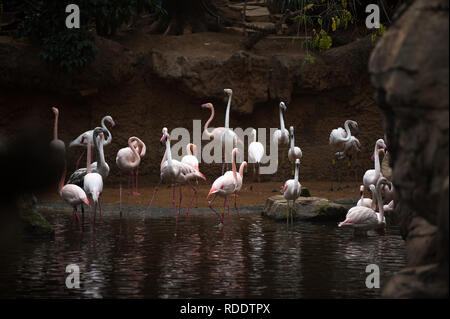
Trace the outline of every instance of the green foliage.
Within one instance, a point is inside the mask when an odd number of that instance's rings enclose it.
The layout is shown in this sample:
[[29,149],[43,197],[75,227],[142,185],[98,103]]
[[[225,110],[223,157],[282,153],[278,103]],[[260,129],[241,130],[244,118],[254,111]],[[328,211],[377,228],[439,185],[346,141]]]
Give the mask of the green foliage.
[[321,52],[329,49],[332,45],[332,38],[328,35],[326,31],[322,29],[318,33],[314,30],[313,29],[314,35],[314,36],[311,42],[311,48],[313,49],[317,49]]
[[96,31],[99,36],[113,36],[121,25],[129,23],[136,15],[145,12],[158,12],[157,0],[79,0],[76,4],[80,7],[81,29],[66,29],[65,21],[68,14],[65,10],[66,6],[74,1],[60,0],[22,0],[24,4],[16,0],[11,0],[24,8],[23,17],[15,34],[18,37],[26,37],[41,46],[41,57],[46,61],[55,63],[65,71],[71,71],[83,67],[93,60],[98,50],[95,46],[92,30]]
[[374,42],[380,37],[384,35],[385,31],[386,31],[384,25],[382,24],[380,24],[380,28],[375,30],[371,35],[371,41]]

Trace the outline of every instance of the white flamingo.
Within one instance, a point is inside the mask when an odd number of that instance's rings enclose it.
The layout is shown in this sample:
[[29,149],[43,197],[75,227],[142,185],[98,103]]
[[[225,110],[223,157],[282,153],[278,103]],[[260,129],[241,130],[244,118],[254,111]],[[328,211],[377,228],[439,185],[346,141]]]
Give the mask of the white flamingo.
[[289,129],[290,137],[290,148],[288,151],[288,159],[294,166],[297,159],[301,160],[302,156],[302,152],[300,148],[296,146],[295,147],[295,142],[294,127],[292,126],[290,126],[290,131]]
[[339,159],[343,159],[348,152],[353,148],[357,151],[360,151],[360,142],[356,137],[351,134],[350,125],[356,130],[356,136],[359,131],[358,122],[351,120],[346,120],[344,124],[344,129],[341,127],[332,130],[330,134],[329,141],[330,145],[334,145],[343,151],[336,152],[335,156]]
[[[145,154],[145,146],[139,138],[133,136],[128,139],[128,147],[123,148],[119,150],[116,156],[116,164],[121,171],[127,171],[131,172],[139,167],[141,160],[141,153],[139,150],[139,145],[143,145],[143,149]],[[122,217],[122,181],[120,181],[120,214]],[[128,189],[128,197],[130,192]]]
[[[264,155],[264,148],[263,144],[257,141],[257,133],[256,129],[252,129],[252,136],[253,140],[250,144],[248,148],[248,152],[249,162],[254,164],[253,165],[253,174],[257,173],[257,178],[259,184],[260,182],[260,167],[261,161]],[[257,172],[255,169],[255,164],[257,167]]]
[[288,145],[289,143],[289,133],[285,126],[283,115],[283,111],[284,111],[288,110],[284,102],[280,102],[279,107],[280,127],[280,129],[275,131],[273,135],[273,142],[278,145]]
[[374,209],[362,206],[356,206],[351,208],[347,213],[346,218],[343,222],[339,223],[339,227],[346,226],[361,230],[382,229],[385,227],[385,221],[383,203],[381,192],[382,185],[392,185],[386,178],[382,177],[377,181],[376,192],[376,196],[378,207],[379,212],[376,212]]
[[[90,130],[81,134],[70,143],[69,146],[70,147],[78,146],[86,148],[87,147],[87,143],[88,139],[93,145],[93,131],[95,130]],[[111,125],[113,127],[115,126],[115,122],[111,116],[107,115],[108,116],[103,117],[101,121],[101,127],[106,131],[108,136],[104,142],[104,145],[108,145],[112,142],[112,137],[111,133],[106,126],[105,121],[108,121]],[[84,154],[84,151],[83,151],[76,163],[76,169],[78,168],[80,160]]]
[[386,146],[383,139],[378,139],[376,143],[375,142],[374,158],[374,162],[375,168],[366,171],[363,177],[363,183],[364,187],[369,188],[371,184],[376,185],[377,185],[378,180],[382,177],[381,170],[379,155],[379,152],[385,150]]
[[199,171],[190,165],[181,162],[172,158],[170,143],[170,136],[166,127],[164,127],[162,131],[163,134],[160,142],[166,144],[166,150],[160,166],[160,181],[154,190],[153,195],[149,203],[147,210],[151,207],[152,203],[161,183],[164,182],[172,185],[173,192],[173,196],[172,203],[176,210],[175,201],[175,188],[178,183],[179,186],[179,192],[180,196],[178,208],[178,217],[181,212],[182,190],[182,184],[186,183],[190,180],[197,178],[202,178],[200,179],[206,180],[205,176]]
[[[232,171],[227,171],[226,173],[215,180],[207,196],[208,200],[211,195],[215,195],[208,204],[209,208],[219,217],[220,222],[219,227],[223,226],[223,219],[225,208],[227,204],[227,198],[235,192],[239,182],[238,178],[238,174],[236,168],[236,156],[239,151],[237,147],[232,150]],[[220,214],[214,209],[212,205],[217,196],[224,197],[224,204],[222,214]]]
[[85,138],[87,139],[87,172],[84,178],[83,188],[87,195],[92,197],[94,204],[94,221],[95,223],[96,208],[98,203],[100,211],[100,218],[102,218],[102,209],[100,200],[100,196],[102,192],[103,188],[103,181],[102,176],[98,173],[92,172],[91,165],[91,142],[86,134]]
[[[183,156],[183,157],[181,161],[183,164],[189,165],[199,172],[198,152],[197,147],[195,144],[189,143],[186,147],[186,149],[187,155]],[[187,215],[189,215],[189,211],[195,198],[196,202],[196,207],[198,207],[198,189],[194,186],[191,184],[189,180],[187,180],[188,185],[192,188],[194,194],[188,207],[187,211]],[[196,178],[194,179],[198,181]]]
[[[295,172],[294,179],[290,179],[286,181],[283,187],[282,191],[283,195],[287,202],[287,209],[288,213],[287,216],[287,223],[289,223],[289,214],[291,217],[291,222],[293,222],[293,215],[290,210],[294,208],[295,202],[296,199],[300,196],[301,192],[301,188],[302,186],[299,181],[299,171],[300,161],[298,158],[295,163]],[[290,208],[289,204],[289,201],[292,201],[292,205]]]

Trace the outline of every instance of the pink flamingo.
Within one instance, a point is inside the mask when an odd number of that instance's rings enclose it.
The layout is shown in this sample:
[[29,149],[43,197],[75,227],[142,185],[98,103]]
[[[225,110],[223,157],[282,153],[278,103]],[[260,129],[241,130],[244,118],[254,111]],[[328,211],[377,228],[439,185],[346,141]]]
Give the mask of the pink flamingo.
[[[244,169],[246,172],[247,168],[247,162],[245,161],[243,161],[240,166],[239,170],[239,174],[237,176],[237,183],[236,188],[233,194],[231,195],[235,197],[234,206],[237,213],[238,215],[239,213],[237,205],[237,200],[238,194],[240,191],[243,185]],[[230,174],[231,175],[233,174],[232,171],[227,171],[226,174]]]
[[376,208],[375,203],[376,198],[375,187],[372,183],[370,186],[370,190],[372,194],[372,199],[368,198],[364,198],[364,189],[365,189],[363,185],[360,186],[360,195],[361,197],[356,206],[362,206],[370,208],[373,210]]
[[[181,163],[189,165],[193,167],[193,168],[199,172],[198,152],[197,147],[195,144],[189,143],[186,147],[186,149],[187,155],[183,156]],[[187,215],[189,215],[189,211],[192,204],[194,200],[195,197],[196,201],[196,207],[198,207],[198,189],[194,186],[191,184],[189,180],[187,180],[188,185],[193,189],[194,194],[192,199],[188,207],[187,211]],[[195,178],[196,182],[198,182],[198,178]]]
[[[124,171],[128,171],[132,172],[135,169],[140,165],[141,157],[141,153],[139,151],[139,144],[142,143],[142,148],[145,154],[145,145],[139,138],[135,137],[130,137],[128,140],[128,147],[123,148],[119,150],[116,156],[116,163],[120,170]],[[120,183],[120,216],[122,216],[122,180]],[[128,191],[129,196],[130,191]],[[130,175],[131,178],[131,172]]]
[[152,203],[161,183],[164,182],[172,185],[173,195],[172,203],[176,211],[175,198],[175,190],[177,183],[179,186],[179,192],[180,196],[178,208],[178,217],[181,213],[182,191],[182,184],[186,183],[190,180],[197,178],[206,179],[204,175],[200,171],[196,170],[193,166],[183,163],[172,158],[170,143],[170,136],[166,127],[164,127],[162,131],[163,134],[160,140],[161,144],[165,143],[166,147],[166,150],[160,166],[160,180],[158,184],[155,188],[151,199],[148,206],[147,210],[151,208]]
[[374,169],[367,170],[364,175],[363,178],[363,185],[367,188],[369,188],[371,184],[376,185],[377,185],[378,180],[382,177],[381,168],[379,157],[379,151],[383,151],[387,148],[383,139],[378,139],[376,143],[375,142],[374,155],[374,165],[375,165]]
[[383,202],[381,191],[381,187],[384,185],[393,185],[386,178],[382,177],[378,180],[375,192],[378,205],[379,212],[376,212],[374,209],[362,206],[356,206],[350,209],[347,214],[346,218],[343,222],[339,223],[339,227],[347,226],[362,230],[381,229],[385,227],[385,222]]
[[[90,130],[81,134],[69,144],[69,147],[78,146],[85,147],[83,148],[87,147],[87,141],[89,140],[92,145],[93,141],[93,131],[95,130]],[[111,133],[108,129],[105,124],[105,121],[108,121],[111,125],[113,128],[115,125],[115,123],[112,117],[108,115],[108,116],[103,117],[101,121],[101,127],[106,131],[108,136],[107,137],[103,145],[107,145],[111,143],[112,139],[112,137]],[[84,150],[83,152],[77,160],[75,170],[78,169],[80,160],[84,154]]]
[[71,225],[75,217],[77,220],[81,230],[81,222],[77,213],[77,206],[84,203],[90,207],[89,201],[84,190],[78,186],[73,184],[68,184],[64,185],[66,174],[66,168],[65,168],[59,185],[58,192],[62,199],[67,203],[73,208],[73,213],[72,218],[70,223]]
[[87,140],[87,167],[86,165],[87,172],[84,178],[83,186],[86,194],[91,196],[93,200],[94,204],[94,223],[95,221],[97,204],[99,205],[100,213],[100,218],[102,218],[102,209],[100,200],[100,196],[102,192],[103,188],[103,181],[102,176],[98,173],[92,172],[91,165],[91,153],[92,151],[91,140],[88,139],[87,132],[85,136]]
[[[225,209],[227,205],[227,197],[235,192],[239,182],[238,179],[238,175],[236,169],[236,156],[239,152],[238,148],[234,148],[232,152],[232,171],[226,173],[215,180],[207,196],[207,200],[211,195],[215,195],[212,199],[208,204],[209,208],[219,217],[220,223],[220,227],[224,226],[223,225],[223,217]],[[218,195],[224,198],[224,204],[221,216],[212,206],[212,205]]]

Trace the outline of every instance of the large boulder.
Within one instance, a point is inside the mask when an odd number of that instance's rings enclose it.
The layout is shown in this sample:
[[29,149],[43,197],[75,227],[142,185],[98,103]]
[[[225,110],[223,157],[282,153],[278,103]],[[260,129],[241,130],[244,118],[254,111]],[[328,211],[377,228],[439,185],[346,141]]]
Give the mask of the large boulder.
[[449,274],[448,269],[448,225],[449,127],[449,63],[449,0],[415,0],[402,12],[394,23],[380,40],[372,54],[369,65],[372,83],[376,89],[379,104],[385,115],[386,134],[392,170],[392,178],[396,191],[396,205],[395,214],[398,218],[401,232],[406,241],[409,268],[394,276],[383,292],[384,297],[448,297]]
[[[323,198],[313,197],[300,197],[296,200],[293,211],[294,220],[299,221],[340,221],[344,219],[348,209],[345,205],[339,204]],[[282,195],[275,195],[267,199],[265,207],[262,213],[262,215],[268,218],[278,220],[286,220],[287,214],[287,202]]]

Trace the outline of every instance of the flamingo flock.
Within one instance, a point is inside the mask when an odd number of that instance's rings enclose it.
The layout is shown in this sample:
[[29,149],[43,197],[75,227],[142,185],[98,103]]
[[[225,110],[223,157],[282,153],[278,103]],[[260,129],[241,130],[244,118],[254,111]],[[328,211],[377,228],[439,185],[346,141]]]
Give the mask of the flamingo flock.
[[[222,174],[214,180],[207,196],[208,206],[219,218],[219,227],[223,227],[225,211],[230,212],[230,198],[234,197],[235,214],[239,214],[237,198],[243,186],[248,163],[253,164],[253,172],[260,184],[260,168],[265,152],[264,145],[258,141],[257,130],[251,129],[251,141],[248,147],[248,161],[243,161],[238,170],[237,157],[243,155],[239,147],[242,142],[230,126],[230,112],[233,90],[224,88],[224,92],[228,97],[224,127],[217,127],[212,130],[208,129],[215,116],[214,106],[210,103],[203,104],[202,108],[211,110],[210,116],[204,126],[203,135],[220,143],[223,154]],[[104,156],[104,147],[112,143],[112,133],[106,126],[107,121],[113,128],[116,122],[108,115],[101,119],[101,126],[82,133],[70,143],[69,147],[83,147],[86,151],[86,168],[78,168],[84,152],[77,161],[75,170],[70,176],[66,185],[65,181],[67,170],[66,165],[58,187],[58,195],[74,209],[71,224],[76,219],[81,226],[77,207],[89,206],[89,221],[95,224],[97,206],[102,217],[101,197],[105,180],[109,176],[110,168]],[[374,153],[374,169],[368,170],[364,175],[360,191],[361,197],[356,206],[349,210],[345,220],[337,225],[341,227],[351,227],[359,229],[381,229],[385,223],[384,213],[394,209],[393,186],[381,173],[379,154],[386,151],[384,140],[380,139],[375,142]],[[166,149],[160,164],[160,180],[154,190],[146,211],[150,210],[161,183],[169,185],[172,189],[172,203],[176,216],[181,216],[182,187],[186,186],[194,192],[186,211],[187,217],[195,202],[198,203],[198,180],[206,181],[206,177],[200,170],[197,146],[191,142],[186,145],[186,155],[179,161],[172,157],[170,133],[168,127],[163,127],[160,142]],[[283,113],[287,111],[285,102],[280,102],[278,106],[280,126],[273,134],[272,141],[278,145],[289,145],[287,157],[293,166],[292,177],[284,183],[281,192],[287,203],[286,224],[294,221],[295,202],[300,197],[302,186],[299,180],[300,166],[303,155],[301,148],[295,145],[294,125],[286,129]],[[117,151],[116,165],[120,173],[128,175],[128,195],[139,196],[138,187],[138,170],[147,150],[145,143],[137,136],[128,137],[127,145]],[[361,145],[359,141],[352,133],[350,126],[358,132],[358,123],[348,119],[344,124],[344,128],[340,127],[331,131],[329,139],[330,144],[341,149],[335,153],[336,158],[342,158],[351,148],[359,152]],[[53,139],[50,144],[53,149],[65,155],[65,143],[58,138],[58,127],[59,109],[51,108],[55,116],[54,122]],[[214,204],[218,196],[224,200],[221,212],[217,211]],[[120,214],[122,217],[122,178],[120,178],[119,196],[120,200]],[[364,190],[371,190],[372,198],[364,198]],[[228,170],[226,163],[231,157],[231,170]],[[92,162],[93,148],[97,161]],[[176,199],[177,187],[179,191],[178,203]]]

